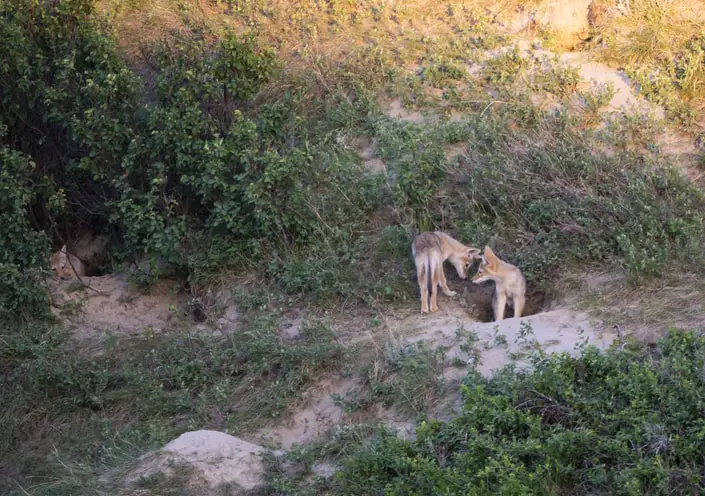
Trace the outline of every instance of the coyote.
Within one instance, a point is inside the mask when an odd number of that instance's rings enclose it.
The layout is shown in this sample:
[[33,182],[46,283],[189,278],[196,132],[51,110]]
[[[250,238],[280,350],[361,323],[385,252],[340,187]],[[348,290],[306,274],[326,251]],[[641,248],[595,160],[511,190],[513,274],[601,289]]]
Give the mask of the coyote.
[[82,261],[72,254],[67,254],[66,245],[64,245],[61,250],[52,254],[51,259],[51,267],[60,279],[65,279],[77,276],[82,277],[86,275],[85,267]]
[[489,247],[485,245],[484,254],[476,275],[472,277],[472,283],[479,284],[492,279],[495,283],[495,291],[492,302],[494,311],[495,321],[503,320],[505,307],[508,297],[512,300],[514,311],[514,318],[521,317],[525,301],[526,282],[524,277],[520,270],[515,266],[499,259]]
[[428,295],[429,285],[431,290],[430,301],[430,312],[438,311],[437,300],[437,288],[440,284],[443,293],[450,298],[458,293],[449,290],[443,268],[444,261],[449,259],[455,267],[460,278],[467,279],[467,270],[480,253],[479,249],[464,245],[443,232],[436,231],[422,233],[416,236],[412,243],[412,254],[415,260],[418,282],[421,293],[421,313],[429,313]]

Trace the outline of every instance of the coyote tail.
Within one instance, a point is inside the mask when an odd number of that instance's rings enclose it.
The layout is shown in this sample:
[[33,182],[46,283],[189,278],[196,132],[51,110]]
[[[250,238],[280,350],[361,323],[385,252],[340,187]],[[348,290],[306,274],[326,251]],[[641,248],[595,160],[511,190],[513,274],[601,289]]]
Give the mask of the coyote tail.
[[424,261],[424,286],[429,292],[432,290],[431,285],[433,279],[432,276],[433,265],[431,256],[427,256]]

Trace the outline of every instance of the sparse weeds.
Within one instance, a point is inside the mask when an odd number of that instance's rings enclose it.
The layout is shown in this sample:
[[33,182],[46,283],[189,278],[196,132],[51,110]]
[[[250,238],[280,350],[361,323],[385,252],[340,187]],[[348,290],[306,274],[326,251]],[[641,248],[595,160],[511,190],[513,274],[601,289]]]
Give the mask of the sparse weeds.
[[267,486],[263,489],[262,494],[288,494],[300,496],[318,494],[332,490],[335,486],[334,478],[314,477],[313,470],[315,465],[323,463],[336,465],[341,461],[354,456],[361,452],[378,437],[392,436],[396,435],[382,424],[347,424],[340,426],[336,426],[323,438],[308,445],[296,446],[287,452],[285,456],[277,458],[273,457],[268,458],[267,468]]
[[680,90],[689,98],[696,98],[705,95],[705,36],[702,32],[698,35],[694,36],[687,41],[679,55],[676,59],[674,71],[675,81]]
[[569,96],[576,92],[580,77],[577,69],[573,67],[561,62],[558,56],[555,56],[551,59],[544,59],[536,70],[535,83],[536,89],[546,91],[562,98]]
[[489,341],[485,343],[485,349],[490,349],[498,347],[508,348],[508,343],[506,335],[500,333],[498,328],[494,328],[493,335]]
[[444,88],[453,85],[462,80],[466,77],[466,70],[459,65],[451,61],[441,59],[437,60],[431,60],[428,66],[424,68],[422,75],[423,80],[432,86],[438,88]]
[[430,349],[424,342],[410,343],[391,341],[384,346],[382,353],[377,355],[374,361],[363,366],[361,372],[363,387],[349,392],[345,396],[333,394],[333,400],[347,412],[353,412],[367,409],[374,404],[380,402],[387,407],[394,407],[401,412],[418,416],[424,415],[443,392],[443,380],[442,373],[446,358],[442,348]]
[[481,354],[479,339],[476,333],[472,330],[468,331],[461,327],[456,330],[456,338],[460,341],[464,339],[459,345],[459,349],[469,357],[465,365],[474,370],[480,362]]
[[672,80],[670,76],[663,72],[646,70],[643,68],[631,68],[626,72],[638,86],[641,93],[649,100],[663,107],[667,117],[679,124],[687,127],[694,123],[696,118],[696,112],[674,89]]
[[590,90],[577,92],[584,109],[584,117],[586,122],[591,124],[599,122],[603,119],[600,114],[600,110],[611,102],[616,92],[613,85],[610,83],[608,84],[601,84],[597,86],[593,86]]
[[522,69],[525,69],[529,63],[527,59],[523,57],[518,48],[514,47],[495,57],[489,58],[485,63],[482,73],[483,79],[492,86],[501,88],[516,81],[522,74]]
[[84,306],[85,302],[85,293],[81,294],[75,295],[72,298],[56,306],[59,310],[59,314],[63,317],[71,319],[80,315]]
[[599,28],[600,45],[597,52],[607,60],[623,66],[638,83],[647,98],[664,106],[669,117],[681,124],[690,127],[695,117],[693,109],[684,101],[701,101],[705,96],[705,53],[702,33],[705,27],[705,11],[700,3],[691,4],[679,1],[634,0],[620,4],[624,7],[619,15],[613,16]]
[[651,112],[629,111],[624,113],[613,115],[606,119],[606,127],[598,133],[600,138],[616,149],[624,151],[633,151],[640,152],[644,150],[650,150],[657,141],[656,137],[663,132],[665,124],[663,120],[658,118]]
[[[169,468],[174,471],[168,475],[162,472],[157,472],[142,478],[135,483],[136,487],[140,490],[152,492],[158,490],[160,495],[169,496],[186,496],[193,493],[191,489],[187,489],[193,471],[191,467],[187,465],[177,465],[173,464]],[[209,496],[206,489],[198,496]]]
[[[14,374],[6,375],[7,385],[0,399],[8,408],[3,426],[2,459],[17,461],[11,472],[22,486],[32,477],[48,471],[61,480],[63,472],[60,464],[38,459],[49,454],[50,444],[35,430],[43,424],[66,425],[50,440],[63,455],[77,460],[85,456],[109,462],[111,445],[107,436],[131,440],[136,450],[150,448],[163,443],[181,431],[209,426],[235,433],[260,426],[285,413],[288,405],[306,385],[325,370],[335,370],[341,362],[343,351],[333,340],[329,330],[321,326],[305,326],[295,344],[284,346],[280,343],[274,320],[264,317],[255,321],[248,331],[232,335],[229,342],[186,334],[170,337],[154,335],[131,339],[129,343],[113,340],[113,345],[98,357],[88,358],[65,353],[64,342],[53,340],[51,345],[38,345],[35,339],[24,338],[24,345],[14,338],[12,347],[3,351],[3,360]],[[40,406],[47,400],[52,402],[51,410]],[[95,466],[86,470],[86,476],[101,467]],[[37,455],[21,462],[33,450]],[[82,434],[75,438],[76,430],[83,430]],[[94,439],[92,443],[82,444],[88,438]]]
[[419,415],[427,411],[442,393],[443,389],[442,368],[445,361],[445,355],[441,349],[431,349],[423,342],[413,344],[392,343],[385,346],[383,360],[378,362],[380,366],[372,373],[367,374],[369,385],[374,395],[383,401],[385,405],[389,406],[393,405],[401,411]]
[[535,22],[536,37],[541,40],[541,47],[550,50],[556,50],[561,48],[559,41],[559,34],[556,29],[549,24],[545,24],[540,22]]

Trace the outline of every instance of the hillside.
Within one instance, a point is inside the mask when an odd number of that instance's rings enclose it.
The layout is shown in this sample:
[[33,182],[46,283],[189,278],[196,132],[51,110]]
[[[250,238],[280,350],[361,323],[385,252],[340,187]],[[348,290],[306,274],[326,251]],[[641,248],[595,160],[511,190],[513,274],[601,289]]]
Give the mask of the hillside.
[[[0,332],[0,491],[4,494],[695,494],[702,489],[702,413],[705,403],[704,279],[705,187],[705,3],[672,0],[468,1],[360,1],[72,0],[40,3],[22,0],[0,4],[0,138],[1,314],[7,326]],[[521,269],[527,280],[527,303],[523,318],[492,322],[492,283],[475,285],[444,268],[455,297],[439,296],[439,312],[422,316],[410,247],[414,234],[441,229],[470,246],[486,247]],[[85,275],[61,279],[52,273],[52,255],[65,245],[87,264]]]

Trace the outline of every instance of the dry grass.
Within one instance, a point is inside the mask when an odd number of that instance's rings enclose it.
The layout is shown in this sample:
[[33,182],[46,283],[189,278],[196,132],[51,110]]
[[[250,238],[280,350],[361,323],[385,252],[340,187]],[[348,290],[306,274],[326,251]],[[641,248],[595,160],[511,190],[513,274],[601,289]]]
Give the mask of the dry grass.
[[137,69],[144,66],[145,47],[174,33],[199,35],[211,40],[216,40],[226,27],[239,32],[254,31],[262,42],[275,47],[284,70],[261,95],[265,100],[293,88],[305,88],[306,102],[302,113],[314,113],[323,110],[326,96],[334,93],[351,95],[350,87],[362,84],[372,89],[383,87],[392,74],[409,67],[422,67],[448,60],[468,63],[477,57],[480,51],[521,38],[540,39],[547,48],[570,50],[592,34],[597,54],[603,60],[615,66],[642,68],[667,85],[659,90],[670,103],[670,114],[680,121],[684,98],[695,111],[705,108],[705,55],[685,49],[687,42],[705,31],[705,3],[701,0],[632,0],[628,1],[596,0],[589,16],[584,1],[552,2],[545,0],[499,0],[495,2],[476,0],[385,2],[379,0],[311,2],[303,0],[246,0],[235,2],[208,0],[157,0],[145,3],[132,0],[98,0],[99,10],[112,18],[121,47]]
[[284,0],[238,2],[237,6],[229,7],[223,4],[194,0],[175,2],[165,0],[133,5],[120,0],[104,0],[98,3],[101,10],[114,16],[120,38],[129,54],[137,54],[139,45],[159,39],[172,31],[195,25],[215,35],[227,26],[238,31],[255,30],[264,41],[278,47],[280,58],[287,59],[324,53],[333,60],[343,60],[351,50],[364,46],[384,46],[404,51],[398,41],[421,41],[420,37],[448,34],[463,21],[468,21],[467,17],[455,15],[456,21],[443,22],[449,15],[449,8],[427,1],[396,5],[372,1],[351,2],[331,1],[326,9],[313,2]]
[[473,30],[481,15],[477,2],[453,2],[449,5],[427,0],[399,3],[390,3],[368,0],[357,2],[334,0],[324,5],[303,0],[248,0],[229,7],[226,3],[197,0],[172,1],[162,0],[146,3],[131,3],[124,0],[99,0],[99,10],[112,18],[120,45],[134,67],[145,66],[149,45],[177,34],[189,36],[195,34],[214,41],[227,28],[239,33],[254,31],[261,41],[275,48],[283,70],[261,94],[260,99],[269,100],[291,89],[305,89],[306,99],[301,114],[314,113],[323,109],[326,95],[337,94],[350,95],[352,87],[380,88],[388,81],[391,72],[427,58],[440,47],[447,49],[452,40],[463,40],[469,30]]
[[629,7],[619,9],[615,7],[609,16],[610,20],[601,28],[610,48],[604,53],[605,57],[621,63],[648,63],[656,61],[670,61],[687,41],[705,31],[705,6],[701,1],[669,0],[634,0],[628,3]]
[[563,283],[566,294],[580,294],[579,301],[573,303],[583,306],[607,326],[620,325],[624,333],[652,343],[669,328],[696,329],[702,328],[702,323],[705,319],[705,282],[695,274],[674,271],[651,283],[637,287],[627,284],[626,275],[616,270],[606,273],[576,273],[566,276]]
[[705,55],[700,48],[689,46],[705,33],[705,3],[701,0],[692,1],[682,0],[631,0],[606,8],[605,14],[595,27],[598,38],[604,43],[598,50],[598,56],[610,64],[623,67],[646,68],[654,78],[670,80],[677,98],[686,98],[695,109],[702,108],[705,103]]
[[234,3],[199,0],[158,0],[146,3],[123,0],[98,0],[98,10],[113,19],[121,46],[130,58],[139,58],[142,47],[176,32],[186,32],[194,29],[216,38],[226,26],[238,32],[255,31],[261,40],[277,48],[279,58],[293,74],[302,67],[320,67],[322,58],[332,65],[338,65],[361,53],[366,59],[372,53],[387,59],[402,67],[428,57],[439,47],[448,49],[451,44],[469,57],[471,52],[461,46],[467,37],[480,33],[501,32],[516,15],[547,2],[541,1],[500,0],[489,4],[480,0],[458,0],[447,2],[434,2],[430,0],[417,0],[405,2],[385,2],[377,0],[348,1],[332,0],[323,4],[301,0],[249,0]]
[[[170,33],[194,28],[215,38],[226,26],[240,32],[255,30],[263,41],[277,47],[280,59],[292,70],[319,65],[322,58],[335,66],[357,53],[372,49],[400,66],[419,61],[429,56],[438,47],[461,43],[468,33],[506,33],[511,23],[533,11],[538,19],[551,18],[555,36],[560,37],[561,25],[571,30],[584,20],[580,20],[580,4],[567,2],[573,10],[555,10],[553,3],[540,0],[501,0],[490,3],[477,0],[388,2],[369,0],[354,2],[332,0],[323,5],[303,0],[248,0],[229,7],[228,3],[202,0],[131,2],[124,0],[99,0],[99,10],[113,17],[121,45],[131,58],[139,55],[141,46],[162,38]],[[672,61],[688,40],[705,31],[705,6],[702,1],[672,0],[636,0],[617,2],[601,0],[602,13],[592,26],[606,43],[608,48],[601,50],[601,58],[616,64],[640,64]],[[691,95],[705,90],[705,75],[695,73],[686,89]]]

